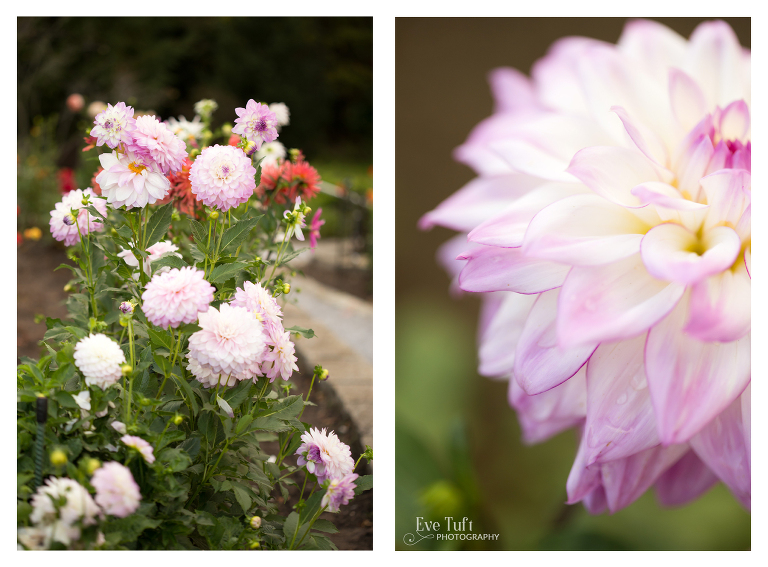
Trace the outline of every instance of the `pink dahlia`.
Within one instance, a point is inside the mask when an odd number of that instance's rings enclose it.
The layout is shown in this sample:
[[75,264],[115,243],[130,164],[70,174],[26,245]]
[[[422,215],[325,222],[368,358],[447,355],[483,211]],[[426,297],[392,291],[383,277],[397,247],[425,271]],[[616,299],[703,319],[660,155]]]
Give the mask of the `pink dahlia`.
[[691,501],[721,479],[745,507],[750,508],[751,154],[750,125],[750,52],[741,48],[732,30],[723,21],[700,24],[688,41],[656,22],[630,21],[616,46],[584,38],[561,39],[533,66],[531,79],[512,69],[497,69],[490,76],[498,111],[475,128],[455,157],[475,169],[478,177],[420,220],[424,229],[438,224],[463,232],[470,240],[456,262],[460,289],[485,294],[479,346],[480,373],[510,379],[509,402],[517,409],[527,442],[538,442],[574,425],[581,431],[580,446],[567,483],[568,503],[583,502],[592,513],[623,509],[653,485],[662,504],[673,505]]
[[320,237],[320,227],[326,223],[326,220],[320,220],[320,216],[322,212],[322,208],[318,208],[316,212],[313,216],[309,227],[310,231],[309,237],[310,239],[310,245],[313,253],[318,241]]
[[278,137],[277,128],[279,124],[277,117],[274,112],[270,110],[269,106],[256,102],[250,98],[245,108],[235,108],[238,117],[235,121],[236,125],[232,128],[232,132],[246,138],[256,145],[255,150],[260,150],[262,143],[274,141]]
[[88,212],[82,202],[84,197],[88,196],[91,203],[103,216],[107,217],[107,204],[105,200],[97,198],[91,188],[86,188],[85,190],[75,189],[66,194],[51,213],[51,218],[49,222],[52,235],[57,241],[63,241],[65,245],[70,246],[80,241],[80,235],[86,235],[91,232],[104,231],[102,221]]
[[95,501],[106,514],[122,518],[128,516],[137,510],[142,499],[139,487],[135,481],[129,469],[118,462],[111,461],[104,464],[94,472],[91,483],[96,490]]
[[253,193],[256,186],[254,177],[256,172],[249,159],[241,149],[231,146],[221,146],[217,144],[207,148],[196,158],[190,170],[191,191],[199,201],[211,207],[215,207],[222,211],[226,211],[247,201]]
[[255,283],[246,280],[242,288],[237,288],[233,297],[229,303],[233,306],[246,308],[249,312],[258,314],[265,326],[282,331],[282,311],[276,300],[269,291],[262,287],[259,282]]
[[156,273],[147,285],[142,297],[142,310],[146,316],[148,321],[157,326],[166,329],[170,327],[176,328],[183,323],[192,323],[197,321],[199,314],[207,311],[210,303],[213,299],[214,287],[204,279],[204,272],[188,265],[180,269],[175,268],[165,273]]
[[189,338],[188,369],[205,387],[212,387],[219,383],[223,385],[231,386],[242,380],[253,379],[262,375],[259,366],[263,359],[266,347],[266,338],[263,331],[263,326],[256,316],[243,307],[237,307],[224,303],[217,309],[212,307],[198,317],[201,329]]
[[147,463],[152,464],[155,460],[153,447],[145,440],[137,436],[123,435],[120,440],[127,446],[136,449]]
[[298,466],[306,465],[307,471],[315,475],[320,484],[327,479],[341,479],[353,472],[355,464],[351,456],[350,447],[341,441],[333,431],[326,433],[326,429],[312,428],[301,436],[302,443],[296,450]]
[[[179,248],[170,241],[161,241],[147,248],[148,257],[144,262],[144,270],[147,275],[151,275],[151,264],[156,261],[164,257],[172,255],[182,258],[182,255],[178,253]],[[122,258],[129,267],[138,268],[139,264],[138,260],[131,250],[124,250],[116,255]],[[156,273],[164,273],[170,271],[170,268],[166,266],[159,269]],[[134,279],[138,280],[139,276],[135,273]]]
[[100,154],[99,159],[104,170],[95,179],[101,188],[102,194],[107,197],[107,202],[111,204],[116,208],[124,205],[129,208],[146,206],[164,198],[168,192],[170,183],[160,170],[155,162],[131,152],[124,154],[116,152]]
[[101,145],[105,144],[110,148],[115,149],[121,144],[125,145],[130,143],[132,139],[132,133],[136,126],[136,121],[133,117],[134,113],[134,109],[123,102],[119,102],[114,106],[107,104],[107,108],[99,113],[94,120],[95,125],[89,134],[97,138],[97,145]]
[[144,116],[136,118],[136,127],[132,134],[132,141],[126,145],[126,149],[144,158],[148,161],[154,161],[164,174],[181,170],[185,159],[187,155],[185,142],[176,136],[165,123],[161,122],[154,116]]
[[294,344],[290,340],[290,333],[283,330],[282,323],[279,328],[267,326],[269,337],[267,344],[272,347],[272,350],[267,352],[262,363],[262,370],[272,382],[279,374],[283,380],[288,380],[294,370],[299,370],[296,364],[297,360]]
[[341,505],[346,505],[354,496],[354,490],[357,486],[354,482],[359,476],[353,473],[344,476],[343,478],[334,478],[329,481],[326,492],[321,501],[321,506],[326,507],[329,512],[338,512]]
[[304,160],[302,155],[297,161],[286,163],[284,167],[283,176],[289,184],[288,193],[288,199],[293,200],[300,196],[305,201],[315,196],[320,190],[320,186],[321,178],[317,170]]

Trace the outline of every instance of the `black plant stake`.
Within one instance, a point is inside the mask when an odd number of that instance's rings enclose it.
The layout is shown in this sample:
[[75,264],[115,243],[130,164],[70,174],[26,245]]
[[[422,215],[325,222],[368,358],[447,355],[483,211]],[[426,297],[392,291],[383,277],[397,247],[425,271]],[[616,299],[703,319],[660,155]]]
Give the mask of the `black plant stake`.
[[36,408],[37,434],[35,448],[35,491],[42,483],[42,477],[44,453],[44,444],[45,426],[48,414],[48,401],[46,397],[41,396],[37,398]]

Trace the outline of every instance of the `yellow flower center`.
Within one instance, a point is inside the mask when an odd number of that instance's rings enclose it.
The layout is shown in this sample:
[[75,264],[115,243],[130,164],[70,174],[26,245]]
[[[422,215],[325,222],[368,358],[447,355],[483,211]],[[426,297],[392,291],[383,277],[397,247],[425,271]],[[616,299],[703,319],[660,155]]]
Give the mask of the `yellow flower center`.
[[146,166],[135,163],[137,162],[133,162],[128,165],[128,168],[136,174],[141,174],[146,168]]

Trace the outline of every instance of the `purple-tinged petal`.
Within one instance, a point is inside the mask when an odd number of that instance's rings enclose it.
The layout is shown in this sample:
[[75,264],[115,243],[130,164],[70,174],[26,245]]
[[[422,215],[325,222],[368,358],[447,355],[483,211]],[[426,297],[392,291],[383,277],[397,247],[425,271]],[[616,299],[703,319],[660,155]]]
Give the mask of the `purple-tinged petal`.
[[696,435],[690,439],[690,445],[701,459],[729,488],[746,509],[751,509],[751,470],[746,441],[742,413],[742,399],[736,398],[732,403],[716,416]]
[[519,249],[481,246],[472,249],[458,258],[469,260],[459,276],[459,285],[462,290],[473,292],[506,291],[528,294],[538,293],[561,286],[569,270],[569,266],[525,257]]
[[602,483],[583,498],[582,503],[590,514],[597,515],[604,513],[608,508],[606,493]]
[[526,231],[522,249],[527,256],[575,265],[593,265],[610,263],[639,252],[641,239],[649,227],[630,210],[610,202],[597,195],[586,194],[564,198],[542,209],[532,220]]
[[750,112],[745,100],[739,100],[731,103],[721,112],[719,128],[721,137],[726,140],[745,140],[750,129]]
[[655,211],[662,222],[673,222],[681,224],[691,230],[698,230],[705,218],[708,205],[685,199],[674,186],[659,182],[647,182],[632,188],[631,193],[639,198],[641,202],[653,205]]
[[471,230],[468,235],[468,241],[486,245],[505,247],[518,247],[522,245],[525,232],[532,218],[545,207],[563,198],[583,193],[586,189],[582,184],[548,183],[531,191],[508,206],[499,214],[501,207],[496,207],[494,216]]
[[438,262],[451,277],[450,292],[455,297],[461,296],[464,292],[460,289],[458,281],[460,272],[466,266],[466,261],[457,259],[458,255],[477,245],[467,243],[465,234],[459,234],[448,240],[439,247],[436,254]]
[[687,285],[694,284],[710,276],[728,269],[735,261],[739,253],[741,244],[738,236],[734,230],[725,226],[717,226],[707,231],[700,237],[683,226],[672,223],[665,223],[652,228],[641,241],[641,256],[648,273],[661,280],[676,282]]
[[600,471],[602,467],[598,464],[586,467],[586,459],[588,450],[585,436],[582,431],[579,445],[575,459],[571,469],[566,483],[567,499],[567,504],[574,504],[582,500],[595,489],[601,487],[602,483]]
[[744,252],[744,264],[748,274],[751,280],[751,247],[748,247]]
[[666,148],[664,144],[654,132],[643,125],[639,123],[634,122],[627,111],[622,106],[613,106],[609,109],[620,118],[627,134],[632,142],[646,157],[662,167],[668,167],[669,163],[669,156]]
[[577,266],[572,269],[565,281],[560,294],[557,326],[558,342],[562,349],[580,345],[629,339],[644,332],[671,311],[684,292],[682,284],[662,282],[648,274],[639,254],[611,264],[600,266]]
[[627,23],[617,44],[619,50],[633,60],[633,63],[638,64],[647,72],[654,75],[655,79],[660,83],[666,80],[666,71],[670,66],[678,65],[683,61],[687,45],[687,41],[681,36],[662,24],[651,20],[634,20]]
[[699,188],[701,178],[706,174],[710,161],[714,153],[714,147],[709,136],[703,135],[692,143],[682,154],[676,169],[678,173],[677,185],[680,191],[684,196],[688,196],[692,199],[698,201],[700,189]]
[[700,24],[693,32],[689,41],[688,58],[684,68],[696,81],[706,96],[708,107],[711,111],[717,105],[722,108],[734,100],[744,98],[744,78],[742,72],[742,49],[735,34],[728,24],[722,21],[713,21]]
[[626,457],[659,444],[654,415],[645,375],[643,358],[645,334],[627,341],[601,344],[587,362],[587,405],[588,409],[585,433],[587,440],[587,452],[586,463],[605,462]]
[[517,115],[506,114],[496,114],[480,122],[472,131],[465,142],[454,150],[453,155],[455,160],[472,168],[479,176],[493,176],[514,173],[507,162],[489,148],[488,144],[492,141],[506,138],[508,130],[517,124],[518,120]]
[[639,184],[651,181],[671,181],[670,174],[665,173],[638,151],[619,147],[605,147],[597,146],[582,149],[575,154],[567,170],[596,193],[617,204],[628,207],[637,207],[642,205],[639,199],[631,193],[631,189]]
[[515,350],[514,346],[523,330],[526,319],[536,299],[537,295],[525,295],[509,292],[497,292],[492,302],[485,302],[483,312],[484,325],[479,335],[479,347],[478,351],[479,363],[478,373],[490,377],[499,377],[508,376],[512,371],[515,358]]
[[655,485],[656,494],[660,503],[665,506],[678,506],[686,504],[702,495],[718,482],[718,478],[699,458],[694,451],[689,450],[684,456],[659,477]]
[[491,143],[488,147],[497,153],[513,170],[552,181],[567,182],[575,182],[574,176],[566,172],[569,161],[549,153],[535,144],[524,140],[516,139],[510,139]]
[[682,330],[689,313],[689,298],[685,297],[667,317],[651,329],[646,343],[645,356],[646,374],[656,416],[659,435],[663,445],[686,442],[742,393],[750,379],[750,334],[737,341],[725,343],[714,343],[702,342],[686,335]]
[[685,334],[703,341],[728,342],[738,340],[751,330],[751,282],[747,271],[743,264],[737,265],[735,270],[728,270],[705,279],[692,286],[690,301],[690,316],[684,329]]
[[680,69],[672,68],[669,72],[669,96],[674,116],[682,131],[687,132],[691,131],[708,111],[708,107],[705,95],[693,79]]
[[488,75],[488,80],[490,84],[494,99],[494,113],[523,111],[532,108],[538,108],[539,104],[536,98],[531,80],[525,75],[516,69],[508,67],[501,67],[492,70]]
[[479,224],[492,217],[524,195],[542,185],[544,181],[522,174],[513,173],[502,175],[475,178],[432,210],[420,218],[419,223],[420,230],[427,230],[437,225],[464,232],[470,231]]
[[540,394],[555,387],[574,376],[585,363],[598,345],[595,343],[564,350],[558,347],[556,332],[556,323],[559,288],[540,294],[529,314],[517,342],[514,358],[514,370],[515,380],[528,395]]
[[751,381],[741,396],[741,402],[742,418],[747,460],[747,462],[751,469]]
[[536,395],[527,395],[513,376],[510,380],[509,391],[509,403],[516,410],[523,434],[523,441],[527,444],[534,444],[542,442],[561,432],[581,423],[586,415],[586,393],[585,370],[583,369],[572,377],[555,388]]
[[751,176],[749,172],[739,169],[724,169],[702,178],[701,184],[710,207],[705,221],[704,228],[720,225],[726,225],[735,228],[742,216],[751,203]]

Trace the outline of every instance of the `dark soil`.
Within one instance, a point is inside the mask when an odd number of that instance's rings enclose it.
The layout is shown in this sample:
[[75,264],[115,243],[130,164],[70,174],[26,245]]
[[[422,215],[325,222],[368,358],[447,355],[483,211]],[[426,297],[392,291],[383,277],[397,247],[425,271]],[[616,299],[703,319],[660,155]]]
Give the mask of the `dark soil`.
[[[64,287],[70,279],[71,273],[67,268],[53,272],[60,264],[68,262],[63,249],[47,243],[24,241],[17,251],[17,356],[26,356],[36,359],[40,357],[41,347],[37,344],[42,338],[46,329],[44,319],[39,323],[34,323],[35,315],[43,315],[54,318],[64,318],[67,313],[64,303],[67,297]],[[336,534],[331,534],[330,538],[339,549],[362,549],[369,550],[373,548],[373,491],[367,491],[353,499],[336,514],[324,513],[321,517],[333,522],[340,531]],[[363,452],[358,431],[330,385],[326,383],[315,383],[310,399],[318,406],[308,406],[302,417],[303,421],[311,423],[316,427],[335,431],[351,448],[354,460]],[[347,284],[339,289],[369,300],[365,295],[366,281],[364,273],[349,275],[363,270],[344,270],[349,273],[344,277],[332,268],[317,267],[310,270],[304,270],[307,275],[321,273],[329,278],[322,282],[335,288],[334,281]],[[290,380],[295,386],[291,393],[307,393],[312,375],[312,367],[300,358],[297,364],[304,372],[294,374]],[[361,475],[371,473],[364,459],[355,472]],[[291,502],[298,500],[298,489],[291,496]],[[289,505],[283,504],[285,514],[290,511]]]

